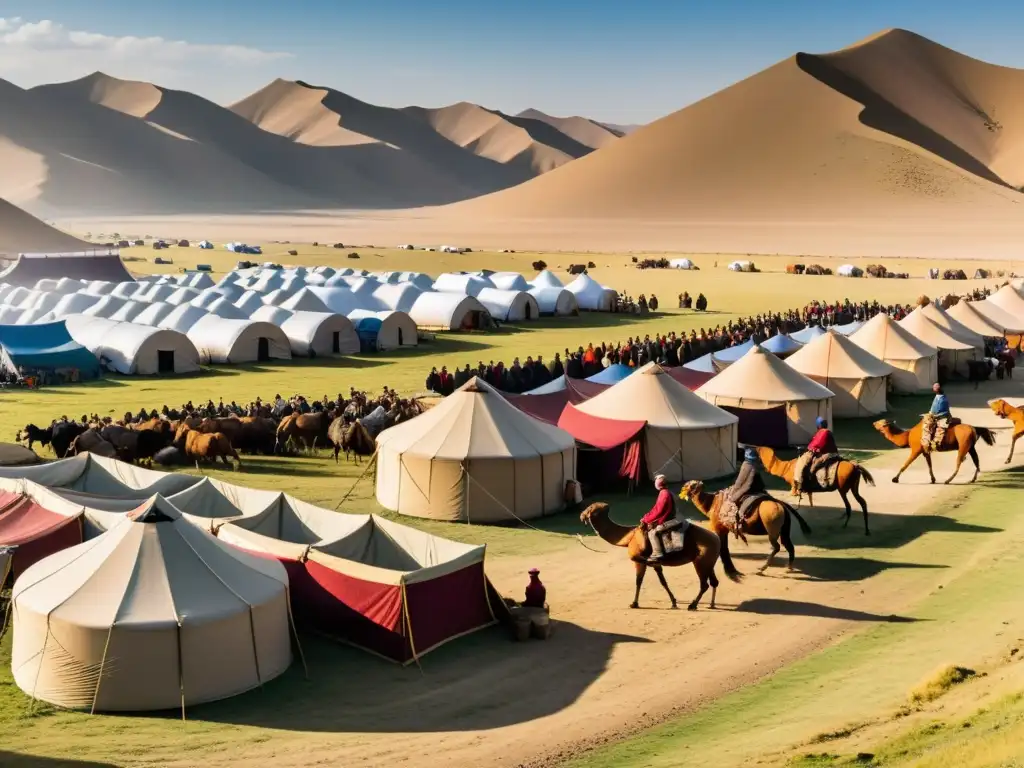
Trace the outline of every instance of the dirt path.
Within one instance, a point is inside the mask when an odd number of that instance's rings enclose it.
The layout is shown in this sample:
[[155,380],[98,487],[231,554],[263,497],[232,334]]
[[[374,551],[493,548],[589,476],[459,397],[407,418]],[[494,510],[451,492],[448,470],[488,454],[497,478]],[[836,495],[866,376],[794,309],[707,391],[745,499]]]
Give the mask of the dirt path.
[[[419,768],[456,765],[535,766],[556,764],[589,746],[620,738],[764,676],[849,631],[889,620],[936,584],[938,571],[899,563],[899,547],[930,529],[936,520],[917,514],[937,500],[967,493],[966,487],[927,486],[923,463],[910,469],[899,486],[889,482],[905,453],[892,450],[870,464],[879,486],[866,491],[875,535],[866,541],[856,517],[847,530],[841,530],[837,497],[807,514],[817,547],[797,542],[798,575],[776,568],[766,577],[748,576],[740,586],[724,581],[719,593],[719,610],[673,611],[655,578],[645,584],[639,611],[626,608],[632,597],[632,569],[623,552],[594,538],[587,541],[599,554],[570,541],[563,551],[543,557],[541,564],[557,624],[553,639],[511,647],[491,642],[449,646],[424,660],[424,673],[394,669],[381,682],[381,666],[372,665],[340,682],[336,707],[316,718],[280,722],[272,738],[246,738],[244,729],[236,746],[253,765],[271,760],[278,765],[343,764],[353,766],[415,765]],[[504,592],[518,592],[526,569],[537,563],[531,558],[502,558],[488,566],[492,578]],[[972,406],[955,410],[967,423],[997,427],[1005,426],[987,411],[979,394],[964,390],[953,401]],[[690,599],[697,587],[693,569],[685,567],[666,572],[677,597]],[[982,468],[1001,469],[1008,443],[1003,431],[996,447],[982,449]],[[740,570],[751,573],[768,549],[754,541],[748,551],[738,546]],[[207,766],[235,764],[241,753],[234,748],[203,756]],[[891,550],[884,560],[858,556],[856,550],[881,540]],[[149,756],[167,765],[195,765],[179,752]],[[1024,396],[1023,387],[1013,382],[999,386],[1002,396]],[[950,455],[936,459],[938,476],[952,468]],[[966,482],[971,474],[965,466],[958,481]],[[205,737],[194,733],[196,748]]]

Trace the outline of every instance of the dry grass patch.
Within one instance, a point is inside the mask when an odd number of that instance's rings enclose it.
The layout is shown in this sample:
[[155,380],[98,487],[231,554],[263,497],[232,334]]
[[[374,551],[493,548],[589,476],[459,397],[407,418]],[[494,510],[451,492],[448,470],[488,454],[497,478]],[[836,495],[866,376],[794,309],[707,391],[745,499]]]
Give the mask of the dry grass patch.
[[974,669],[953,665],[948,665],[943,667],[924,681],[910,692],[910,700],[915,703],[926,703],[938,699],[953,687],[966,681],[977,674]]

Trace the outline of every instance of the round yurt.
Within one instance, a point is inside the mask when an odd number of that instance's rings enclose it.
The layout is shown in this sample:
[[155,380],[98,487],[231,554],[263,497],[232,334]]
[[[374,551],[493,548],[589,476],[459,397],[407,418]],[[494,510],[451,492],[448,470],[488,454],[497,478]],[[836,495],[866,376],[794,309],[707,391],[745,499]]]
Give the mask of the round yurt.
[[484,288],[477,294],[477,298],[494,318],[503,322],[519,322],[538,318],[540,314],[539,306],[535,297],[525,291],[515,290],[503,290],[495,288]]
[[817,338],[789,357],[786,362],[792,368],[826,387],[835,394],[832,404],[832,412],[834,417],[864,417],[884,413],[887,409],[886,395],[888,377],[896,371],[893,367],[865,350],[840,333],[831,330]]
[[61,707],[98,712],[134,712],[182,708],[230,697],[258,687],[285,672],[291,661],[287,574],[280,563],[233,548],[183,519],[181,512],[161,496],[154,496],[98,537],[56,553],[28,567],[15,582],[12,598],[13,641],[11,666],[15,683],[29,696]]
[[668,371],[651,361],[605,391],[575,406],[576,411],[605,420],[645,422],[644,451],[648,476],[663,474],[671,482],[719,477],[735,471],[738,418],[704,400],[669,375]]
[[376,498],[386,508],[408,516],[475,523],[497,523],[534,518],[563,510],[567,481],[575,479],[576,441],[566,432],[531,417],[511,405],[501,393],[476,376],[425,413],[383,431],[377,438]]
[[536,299],[541,315],[570,316],[579,314],[579,309],[575,295],[561,287],[548,287],[541,286],[530,288],[527,292]]
[[890,382],[895,393],[912,394],[929,391],[934,383],[938,381],[938,350],[922,341],[885,314],[881,313],[865,323],[861,329],[849,337],[851,342],[893,367]]
[[585,273],[580,275],[564,288],[575,295],[579,310],[592,311],[612,311],[615,307],[617,296],[617,291],[602,285]]
[[774,411],[784,422],[785,439],[789,445],[806,445],[816,430],[815,421],[819,416],[831,421],[831,402],[834,396],[832,391],[800,373],[760,346],[755,346],[745,356],[722,371],[696,390],[696,394],[719,407],[726,408],[740,417],[740,442],[768,445],[782,438],[771,441],[760,438],[761,431],[774,438],[778,431],[768,415],[757,411]]

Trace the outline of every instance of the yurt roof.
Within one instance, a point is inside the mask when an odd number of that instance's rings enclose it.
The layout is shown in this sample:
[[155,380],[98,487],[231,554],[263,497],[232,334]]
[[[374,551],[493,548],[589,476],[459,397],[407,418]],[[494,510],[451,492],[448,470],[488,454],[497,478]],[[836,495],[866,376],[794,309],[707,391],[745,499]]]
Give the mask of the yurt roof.
[[[1024,318],[1018,319],[1001,307],[986,300],[973,302],[961,301],[947,312],[950,316],[979,333],[983,335],[1002,335],[1006,333],[1019,333],[1024,332]],[[987,329],[993,329],[998,332],[993,334]]]
[[779,332],[774,335],[762,343],[763,348],[776,355],[794,352],[802,348],[804,344],[794,339],[789,335]]
[[802,344],[806,344],[825,333],[825,331],[820,325],[813,325],[792,333],[789,336]]
[[865,323],[862,328],[850,336],[850,340],[876,357],[885,360],[916,360],[937,355],[937,349],[921,340],[907,329],[901,326],[885,313],[880,313]]
[[985,300],[1001,308],[1017,320],[1024,320],[1024,299],[1013,286],[1008,284],[1002,287]]
[[861,379],[881,377],[891,374],[895,371],[893,367],[855,344],[845,336],[832,330],[813,340],[786,360],[786,364],[805,375],[835,379]]
[[918,307],[914,312],[919,312],[954,337],[977,348],[984,348],[984,338],[949,316],[945,310],[933,303]]
[[638,369],[631,375],[596,396],[577,405],[577,409],[590,415],[613,420],[646,421],[649,426],[661,428],[696,429],[726,426],[738,422],[737,417],[704,400],[677,381],[663,368],[653,361]]
[[899,322],[901,326],[922,341],[931,346],[944,350],[966,350],[973,349],[974,345],[958,338],[954,334],[938,325],[918,310],[915,310]]
[[530,283],[536,287],[552,287],[563,288],[564,284],[553,272],[548,269],[543,269]]
[[429,458],[451,460],[497,458],[519,458],[558,453],[574,446],[574,439],[563,430],[530,417],[509,403],[499,391],[477,377],[473,378],[438,404],[415,418],[385,430],[377,438],[378,445],[403,454],[411,454]]
[[759,346],[755,346],[742,358],[728,367],[698,389],[697,393],[742,399],[748,399],[769,402],[786,402],[808,400],[819,400],[834,397],[833,392],[795,370],[777,357]]

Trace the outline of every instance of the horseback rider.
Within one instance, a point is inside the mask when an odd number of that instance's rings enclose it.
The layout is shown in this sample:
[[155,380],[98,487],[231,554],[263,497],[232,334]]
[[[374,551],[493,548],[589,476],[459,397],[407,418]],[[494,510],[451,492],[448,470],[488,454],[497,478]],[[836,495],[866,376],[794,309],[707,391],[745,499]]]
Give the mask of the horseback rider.
[[794,474],[792,494],[800,497],[809,470],[814,459],[821,456],[838,453],[838,449],[833,435],[826,420],[822,417],[817,417],[816,422],[817,431],[808,444],[806,451],[799,457],[794,469]]
[[922,447],[925,451],[929,451],[941,444],[946,430],[952,419],[949,401],[940,384],[934,383],[932,389],[935,395],[929,411],[922,420]]
[[756,515],[749,518],[742,518],[740,513],[743,501],[749,496],[766,493],[766,487],[759,471],[760,462],[758,454],[755,448],[748,446],[744,448],[744,458],[733,484],[724,495],[721,510],[723,522],[733,524],[735,536],[742,539],[742,529],[745,523],[752,523]]
[[647,558],[650,563],[658,562],[665,555],[660,535],[662,526],[676,517],[676,513],[673,495],[668,491],[666,479],[663,474],[657,474],[654,480],[654,485],[658,492],[657,500],[649,512],[641,519],[641,527],[646,531],[651,547],[651,556]]

